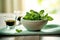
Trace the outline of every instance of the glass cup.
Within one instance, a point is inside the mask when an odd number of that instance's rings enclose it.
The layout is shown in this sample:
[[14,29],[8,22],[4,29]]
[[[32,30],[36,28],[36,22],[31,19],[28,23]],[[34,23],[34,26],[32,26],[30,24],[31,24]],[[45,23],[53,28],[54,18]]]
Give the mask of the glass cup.
[[15,15],[11,14],[9,14],[5,16],[5,20],[6,28],[9,29],[14,29],[16,25],[16,20],[17,20]]
[[9,27],[9,29],[13,29],[15,27],[16,21],[11,19],[5,21],[6,23],[6,27]]

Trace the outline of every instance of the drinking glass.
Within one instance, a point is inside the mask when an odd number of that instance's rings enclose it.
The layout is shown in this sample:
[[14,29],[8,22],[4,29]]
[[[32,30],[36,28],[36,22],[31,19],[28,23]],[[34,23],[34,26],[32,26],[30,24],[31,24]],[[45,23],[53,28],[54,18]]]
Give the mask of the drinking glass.
[[9,14],[5,16],[5,21],[7,30],[8,29],[14,29],[16,25],[16,19],[15,15],[11,14]]

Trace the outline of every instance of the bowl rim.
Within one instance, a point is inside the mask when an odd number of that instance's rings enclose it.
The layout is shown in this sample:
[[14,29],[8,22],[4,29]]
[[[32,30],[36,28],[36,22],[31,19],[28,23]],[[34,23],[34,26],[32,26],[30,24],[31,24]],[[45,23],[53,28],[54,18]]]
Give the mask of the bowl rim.
[[21,17],[21,21],[27,21],[36,22],[43,21],[47,21],[48,23],[48,20],[26,20],[22,18]]

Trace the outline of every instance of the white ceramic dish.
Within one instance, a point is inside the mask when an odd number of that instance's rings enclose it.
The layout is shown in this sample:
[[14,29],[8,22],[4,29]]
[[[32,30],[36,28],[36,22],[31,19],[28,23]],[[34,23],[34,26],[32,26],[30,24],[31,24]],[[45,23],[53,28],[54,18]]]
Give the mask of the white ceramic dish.
[[36,30],[41,30],[42,27],[46,25],[48,21],[46,20],[27,20],[21,19],[21,22],[26,29],[29,30],[36,31],[34,30],[38,31]]

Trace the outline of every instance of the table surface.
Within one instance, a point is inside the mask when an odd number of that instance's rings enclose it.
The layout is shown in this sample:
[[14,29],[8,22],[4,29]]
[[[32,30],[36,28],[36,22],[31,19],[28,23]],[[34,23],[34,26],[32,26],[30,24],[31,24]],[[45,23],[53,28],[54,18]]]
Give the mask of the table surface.
[[[23,27],[23,25],[18,26],[14,29],[10,30],[6,30],[0,29],[0,37],[6,37],[10,36],[8,37],[20,36],[60,36],[60,25],[52,24],[48,25],[47,25],[40,30],[42,31],[31,31],[25,30],[27,29]],[[16,33],[16,29],[21,29],[23,31],[18,33],[17,31]]]

